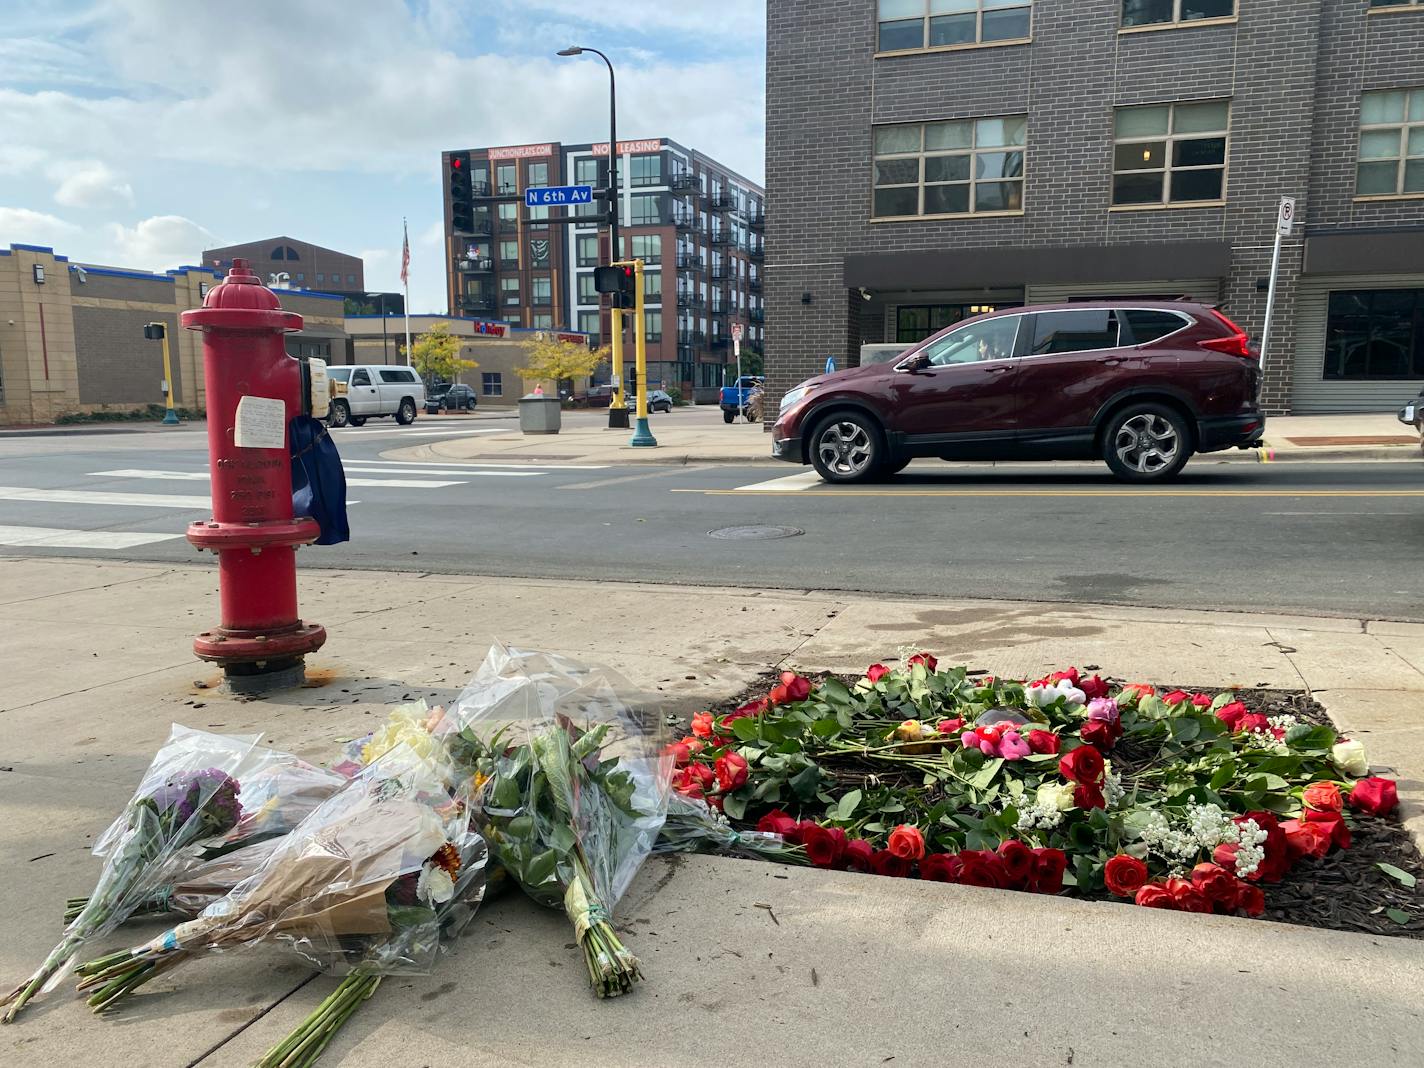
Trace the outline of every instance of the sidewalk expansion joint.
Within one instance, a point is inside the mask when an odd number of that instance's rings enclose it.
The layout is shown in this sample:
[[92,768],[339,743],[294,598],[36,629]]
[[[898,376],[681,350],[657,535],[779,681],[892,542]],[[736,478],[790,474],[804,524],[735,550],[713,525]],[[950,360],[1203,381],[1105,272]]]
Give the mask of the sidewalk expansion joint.
[[820,622],[812,633],[803,635],[800,641],[782,657],[777,661],[777,666],[784,668],[791,659],[806,645],[815,639],[850,606],[840,603],[835,605],[827,615],[825,619]]
[[263,1008],[250,1019],[216,1042],[196,1057],[185,1064],[183,1068],[195,1068],[228,1044],[306,986],[321,976],[322,972],[312,972],[290,990]]

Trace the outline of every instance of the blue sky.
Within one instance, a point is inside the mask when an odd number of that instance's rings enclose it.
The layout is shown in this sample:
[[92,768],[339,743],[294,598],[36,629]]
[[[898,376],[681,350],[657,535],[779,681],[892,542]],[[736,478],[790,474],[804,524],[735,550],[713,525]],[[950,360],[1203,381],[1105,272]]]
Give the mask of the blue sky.
[[408,217],[412,241],[412,310],[444,312],[439,153],[447,148],[554,140],[586,142],[607,139],[607,73],[596,57],[557,59],[552,53],[570,41],[604,49],[619,68],[619,139],[664,135],[708,152],[758,181],[764,174],[764,0],[261,0],[5,0],[0,39],[0,247],[13,242],[51,245],[71,259],[156,270],[196,261],[203,248],[285,233],[365,257],[369,288],[397,289],[402,216]]

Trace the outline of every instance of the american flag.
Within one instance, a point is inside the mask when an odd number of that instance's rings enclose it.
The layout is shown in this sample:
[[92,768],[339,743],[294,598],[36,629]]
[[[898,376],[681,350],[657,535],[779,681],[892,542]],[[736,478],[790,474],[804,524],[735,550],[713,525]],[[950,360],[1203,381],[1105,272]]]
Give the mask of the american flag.
[[400,276],[403,286],[408,286],[408,269],[410,261],[410,253],[408,237],[408,227],[403,219],[403,243],[402,260]]

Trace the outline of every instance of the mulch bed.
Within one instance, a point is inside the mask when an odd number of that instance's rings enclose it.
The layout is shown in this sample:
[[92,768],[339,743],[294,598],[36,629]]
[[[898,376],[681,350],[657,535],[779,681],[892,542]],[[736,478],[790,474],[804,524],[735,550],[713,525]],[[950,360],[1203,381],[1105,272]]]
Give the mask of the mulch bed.
[[[1348,850],[1336,850],[1322,860],[1301,859],[1281,883],[1263,886],[1267,904],[1265,919],[1284,923],[1392,937],[1424,939],[1424,861],[1407,831],[1397,821],[1351,813],[1350,818],[1353,842]],[[1252,711],[1272,715],[1288,713],[1308,723],[1332,724],[1323,707],[1304,691],[1236,690],[1237,697]],[[768,672],[736,698],[712,707],[716,713],[729,712],[745,702],[763,697],[776,680],[776,672]],[[1416,877],[1416,887],[1406,887],[1377,866],[1383,862]],[[1219,692],[1219,687],[1158,686],[1158,693],[1180,688],[1192,692]],[[1113,760],[1129,768],[1134,755],[1126,748],[1113,753]],[[1105,894],[1075,896],[1124,904],[1121,899]],[[1388,916],[1388,909],[1408,914],[1410,919],[1403,924]],[[816,684],[828,677],[823,674],[807,676]],[[852,687],[857,677],[841,676]],[[679,723],[685,734],[687,722]],[[1110,680],[1116,687],[1122,680]]]

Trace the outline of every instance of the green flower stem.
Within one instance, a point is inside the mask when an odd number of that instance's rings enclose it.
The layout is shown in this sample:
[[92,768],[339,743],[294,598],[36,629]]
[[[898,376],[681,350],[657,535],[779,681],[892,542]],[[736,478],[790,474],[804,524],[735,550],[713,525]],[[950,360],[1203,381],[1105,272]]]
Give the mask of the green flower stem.
[[315,1062],[335,1036],[361,1004],[372,996],[382,981],[382,976],[357,972],[346,976],[332,993],[285,1039],[266,1053],[255,1068],[305,1068]]

